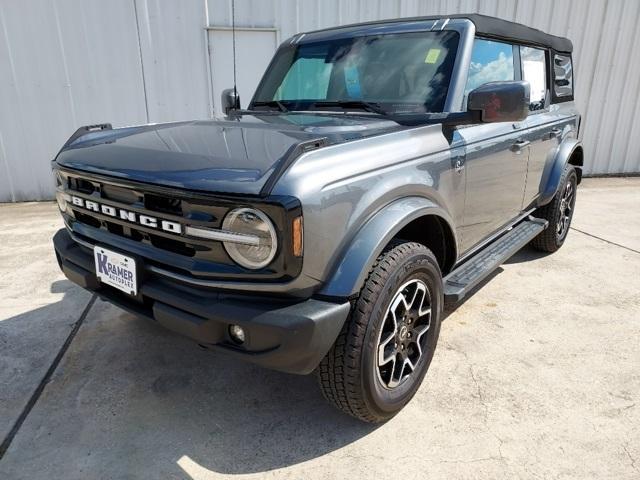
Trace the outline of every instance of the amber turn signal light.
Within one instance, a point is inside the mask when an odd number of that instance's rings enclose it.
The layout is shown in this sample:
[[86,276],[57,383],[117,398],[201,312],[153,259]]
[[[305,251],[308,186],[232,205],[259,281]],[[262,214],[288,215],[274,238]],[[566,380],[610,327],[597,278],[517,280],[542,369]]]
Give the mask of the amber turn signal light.
[[297,257],[301,257],[303,253],[303,224],[302,217],[300,216],[293,219],[292,224],[292,245],[293,255]]

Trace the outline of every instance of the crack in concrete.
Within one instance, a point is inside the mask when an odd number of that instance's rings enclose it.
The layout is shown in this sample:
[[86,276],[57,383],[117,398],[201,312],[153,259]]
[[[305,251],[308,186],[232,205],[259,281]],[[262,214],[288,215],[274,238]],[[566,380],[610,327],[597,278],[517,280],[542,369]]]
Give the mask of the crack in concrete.
[[628,449],[628,444],[622,444],[622,447],[624,451],[629,459],[631,463],[630,464],[631,466],[635,471],[640,472],[640,471],[636,464],[636,460],[631,454]]
[[600,237],[579,229],[574,227],[570,227],[570,229],[599,240],[604,242],[632,252],[640,255],[640,251],[634,249]]
[[498,442],[498,456],[493,455],[488,457],[484,457],[461,463],[469,463],[476,461],[497,460],[504,466],[508,466],[507,457],[504,456],[502,448],[504,444],[504,440],[491,429],[489,425],[489,406],[487,403],[483,390],[474,370],[473,364],[470,360],[468,355],[465,351],[456,349],[452,345],[448,345],[449,349],[458,353],[464,357],[468,365],[470,375],[476,389],[476,395],[484,410],[483,423],[488,433],[492,435]]
[[474,384],[476,388],[477,395],[480,402],[484,409],[484,423],[486,424],[488,420],[488,406],[486,403],[482,390],[474,372],[473,366],[470,362],[469,367],[470,375]]
[[506,459],[503,454],[502,449],[504,442],[498,435],[493,432],[490,432],[496,439],[499,442],[498,447],[499,456],[501,460],[501,461],[505,462],[507,460]]
[[481,462],[486,461],[504,461],[500,457],[494,456],[489,456],[485,457],[480,457],[467,460],[459,459],[447,459],[441,460],[437,463],[460,463],[465,464]]
[[20,415],[9,432],[0,445],[0,460],[4,457],[15,437],[26,419],[39,399],[54,373],[76,335],[88,313],[95,302],[97,296],[93,294],[76,322],[70,332],[44,376],[32,394]]

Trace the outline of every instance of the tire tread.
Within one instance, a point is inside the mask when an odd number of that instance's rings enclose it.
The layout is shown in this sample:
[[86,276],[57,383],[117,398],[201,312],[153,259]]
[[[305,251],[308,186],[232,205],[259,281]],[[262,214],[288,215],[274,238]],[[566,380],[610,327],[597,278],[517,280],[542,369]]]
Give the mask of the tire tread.
[[376,301],[385,285],[385,277],[403,262],[404,258],[419,249],[428,253],[435,263],[435,257],[424,245],[414,242],[394,241],[387,246],[375,261],[353,306],[350,314],[334,344],[316,370],[316,374],[321,391],[327,401],[346,413],[366,422],[380,422],[388,418],[376,414],[367,407],[363,393],[359,387],[362,373],[359,365],[360,353],[363,347],[369,319]]
[[[558,250],[562,245],[566,238],[566,234],[562,242],[558,243],[556,236],[557,215],[560,208],[562,193],[562,188],[558,189],[551,202],[541,207],[534,213],[535,217],[544,219],[549,222],[549,226],[530,242],[531,246],[540,251],[552,253]],[[571,174],[575,175],[575,169],[572,164],[567,164],[559,183],[561,187],[563,186]]]

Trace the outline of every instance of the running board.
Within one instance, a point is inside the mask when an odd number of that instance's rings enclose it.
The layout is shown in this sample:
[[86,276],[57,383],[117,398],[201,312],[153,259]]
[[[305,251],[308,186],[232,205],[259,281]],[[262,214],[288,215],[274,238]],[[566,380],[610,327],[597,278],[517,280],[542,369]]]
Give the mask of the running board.
[[529,217],[528,219],[518,224],[502,236],[495,240],[454,270],[444,278],[444,296],[447,303],[459,302],[471,290],[496,269],[501,264],[512,256],[546,228],[549,224],[546,220]]

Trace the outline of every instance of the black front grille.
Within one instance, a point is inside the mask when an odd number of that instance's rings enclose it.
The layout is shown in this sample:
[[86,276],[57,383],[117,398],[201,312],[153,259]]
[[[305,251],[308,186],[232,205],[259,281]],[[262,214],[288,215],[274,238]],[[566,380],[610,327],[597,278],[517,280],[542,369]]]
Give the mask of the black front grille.
[[[174,239],[169,234],[162,232],[153,233],[136,224],[123,221],[116,221],[102,214],[91,212],[77,208],[73,208],[72,211],[76,220],[92,227],[102,229],[116,235],[140,242],[146,243],[160,249],[180,255],[190,257],[195,257],[197,252],[202,252],[199,256],[204,259],[220,261],[224,262],[227,258],[221,258],[220,255],[213,255],[217,258],[212,258],[211,252],[217,250],[211,241],[207,242],[195,240],[186,241],[183,237],[176,235]],[[144,213],[150,215],[156,215],[152,210]],[[192,242],[198,242],[198,244],[190,243]]]
[[[61,178],[61,185],[67,186],[66,192],[72,197],[68,203],[69,208],[64,216],[67,224],[73,232],[90,242],[107,243],[115,249],[131,249],[131,241],[140,243],[140,247],[133,248],[131,252],[145,257],[147,262],[180,272],[200,276],[228,279],[259,279],[266,281],[280,281],[293,278],[300,272],[302,264],[301,258],[291,256],[281,247],[272,264],[260,271],[249,271],[236,264],[228,255],[222,242],[200,238],[194,238],[162,228],[162,220],[181,224],[183,233],[186,225],[215,229],[222,229],[222,221],[231,209],[243,207],[253,207],[262,210],[272,219],[280,237],[280,245],[286,245],[282,239],[290,238],[291,220],[302,213],[299,203],[294,199],[261,200],[253,199],[243,201],[237,198],[173,190],[161,187],[88,175],[61,169],[56,172]],[[158,221],[155,227],[141,222],[141,216],[153,217]],[[122,238],[123,242],[102,236],[95,229]],[[73,197],[78,197],[77,203]]]
[[[176,196],[164,195],[145,191],[142,186],[132,188],[66,174],[66,182],[69,194],[79,196],[85,201],[92,201],[100,205],[105,205],[135,213],[138,220],[140,215],[152,216],[157,219],[158,226],[164,220],[180,223],[184,227],[186,223],[200,225],[210,228],[220,228],[220,219],[224,217],[229,208],[223,204],[218,204],[211,202],[195,203],[191,199],[185,200]],[[208,240],[186,238],[181,235],[142,225],[138,221],[133,222],[119,216],[110,216],[101,211],[96,212],[83,205],[71,204],[73,216],[78,222],[128,239],[147,244],[156,248],[183,256],[233,265],[219,243]]]

